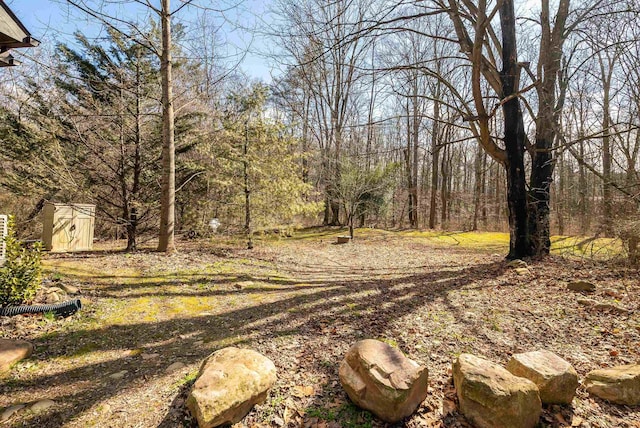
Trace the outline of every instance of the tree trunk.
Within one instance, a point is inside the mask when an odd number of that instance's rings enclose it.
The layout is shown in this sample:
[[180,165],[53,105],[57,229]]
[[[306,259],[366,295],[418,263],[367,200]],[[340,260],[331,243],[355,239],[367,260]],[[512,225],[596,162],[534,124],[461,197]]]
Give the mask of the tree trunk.
[[569,0],[560,0],[555,18],[554,28],[551,30],[551,24],[549,6],[549,0],[542,0],[541,18],[542,34],[540,45],[539,72],[541,81],[537,89],[539,101],[538,117],[536,119],[536,139],[532,161],[532,165],[530,183],[529,230],[531,241],[530,255],[547,256],[550,250],[550,189],[553,178],[553,145],[556,135],[557,117],[559,113],[560,107],[556,105],[556,86],[565,35],[564,30],[569,10]]
[[412,144],[412,151],[411,155],[412,159],[412,168],[410,187],[410,191],[413,201],[412,211],[409,214],[411,228],[418,228],[418,213],[419,209],[418,192],[418,156],[419,134],[419,127],[420,123],[419,116],[418,93],[418,87],[417,76],[416,76],[413,83],[413,92],[412,101],[413,105]]
[[439,174],[439,161],[440,145],[438,140],[439,134],[440,105],[437,99],[434,103],[434,115],[431,139],[432,164],[431,179],[429,218],[429,229],[435,229],[437,224],[437,198]]
[[[507,258],[514,259],[530,256],[530,243],[528,227],[525,169],[524,165],[525,137],[522,114],[518,97],[513,97],[502,105],[504,117],[504,135],[505,149],[507,156],[506,166],[507,174],[507,196],[509,211],[510,241],[510,248]],[[507,98],[513,95],[518,91],[519,69],[517,62],[517,54],[515,24],[516,26],[513,1],[504,1],[499,9],[502,34],[502,57],[503,67],[500,73],[503,97]]]
[[251,192],[249,178],[248,148],[249,142],[249,125],[247,120],[245,131],[245,139],[243,147],[243,174],[244,182],[245,204],[245,232],[247,239],[247,249],[253,249],[251,222]]
[[159,240],[158,251],[171,252],[175,251],[175,159],[174,120],[172,77],[172,50],[170,0],[162,0],[161,9],[162,43],[161,66],[162,90],[162,139],[163,143],[162,156],[162,186]]
[[480,216],[481,210],[481,204],[483,200],[482,195],[483,181],[483,168],[482,163],[483,151],[481,147],[478,147],[476,153],[474,167],[475,167],[474,200],[474,210],[472,224],[472,230],[474,231],[478,230],[478,220]]

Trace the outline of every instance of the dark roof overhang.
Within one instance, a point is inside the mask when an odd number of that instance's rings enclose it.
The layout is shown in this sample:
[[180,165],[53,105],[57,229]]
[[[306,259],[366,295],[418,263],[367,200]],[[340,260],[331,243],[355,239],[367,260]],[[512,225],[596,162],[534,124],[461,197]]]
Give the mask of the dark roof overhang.
[[15,15],[4,2],[3,0],[0,0],[0,67],[12,66],[19,64],[9,52],[10,49],[16,48],[37,47],[40,42],[32,37],[29,32]]

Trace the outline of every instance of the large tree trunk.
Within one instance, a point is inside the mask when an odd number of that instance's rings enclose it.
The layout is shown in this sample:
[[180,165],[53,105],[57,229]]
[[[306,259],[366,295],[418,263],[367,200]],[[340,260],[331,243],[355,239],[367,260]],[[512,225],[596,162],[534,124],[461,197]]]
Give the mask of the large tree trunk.
[[171,49],[172,45],[171,28],[170,0],[162,0],[161,18],[162,34],[161,74],[162,82],[162,139],[163,143],[162,156],[162,179],[161,212],[158,251],[171,252],[175,251],[174,233],[175,229],[175,151],[174,128],[174,116],[172,86],[172,60]]
[[542,34],[540,46],[539,71],[541,82],[538,88],[539,105],[538,116],[536,120],[536,140],[534,149],[530,182],[530,205],[529,228],[531,239],[531,255],[541,256],[548,255],[550,250],[550,189],[553,178],[553,145],[556,134],[557,117],[560,109],[556,104],[555,92],[565,34],[564,33],[565,24],[569,9],[569,0],[561,0],[558,5],[554,28],[551,30],[551,24],[549,6],[549,0],[542,0],[541,18]]
[[518,97],[514,95],[518,89],[519,68],[517,64],[517,55],[514,6],[512,1],[504,1],[499,11],[502,33],[502,55],[503,67],[500,73],[503,94],[503,98],[511,98],[502,105],[504,117],[504,139],[507,158],[506,164],[507,176],[507,197],[509,210],[510,246],[508,258],[513,259],[529,256],[530,244],[528,226],[525,170],[524,165],[525,137],[522,114]]

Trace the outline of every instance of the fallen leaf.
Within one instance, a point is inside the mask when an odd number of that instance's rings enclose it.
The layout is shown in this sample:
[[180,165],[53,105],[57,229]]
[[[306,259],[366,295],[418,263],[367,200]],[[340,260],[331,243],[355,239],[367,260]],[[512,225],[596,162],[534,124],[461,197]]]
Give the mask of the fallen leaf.
[[314,395],[315,390],[314,390],[313,386],[301,386],[297,385],[293,387],[293,391],[292,393],[295,397],[302,398]]
[[447,399],[443,399],[443,414],[444,416],[448,415],[456,410],[456,407],[455,402],[452,401]]
[[578,427],[583,424],[583,420],[581,417],[574,415],[571,422],[571,427]]
[[569,424],[561,413],[556,413],[555,416],[556,420],[561,424],[565,426],[569,426]]
[[327,406],[328,409],[338,408],[342,406],[345,403],[341,400],[336,398],[330,403]]

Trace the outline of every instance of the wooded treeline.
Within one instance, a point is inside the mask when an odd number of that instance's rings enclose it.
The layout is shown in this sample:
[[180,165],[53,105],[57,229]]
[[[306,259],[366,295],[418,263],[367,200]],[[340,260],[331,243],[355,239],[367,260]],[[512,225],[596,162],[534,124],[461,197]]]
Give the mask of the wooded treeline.
[[[639,155],[640,147],[640,48],[639,3],[627,0],[490,1],[444,0],[387,2],[370,0],[301,1],[277,0],[269,19],[256,38],[263,37],[281,71],[268,86],[250,82],[229,62],[211,53],[221,51],[215,25],[203,19],[174,26],[172,52],[176,149],[176,230],[206,233],[210,218],[219,218],[225,230],[250,234],[256,229],[311,224],[511,231],[510,258],[548,254],[550,234],[574,234],[618,237],[625,241],[631,257],[638,257],[640,193]],[[35,216],[39,200],[96,202],[103,236],[127,235],[132,249],[137,235],[156,230],[159,219],[162,135],[161,48],[163,38],[160,24],[152,21],[108,28],[109,38],[94,41],[79,33],[73,43],[59,45],[49,58],[43,53],[34,67],[45,67],[38,72],[22,68],[23,76],[2,77],[2,201],[24,221]]]

